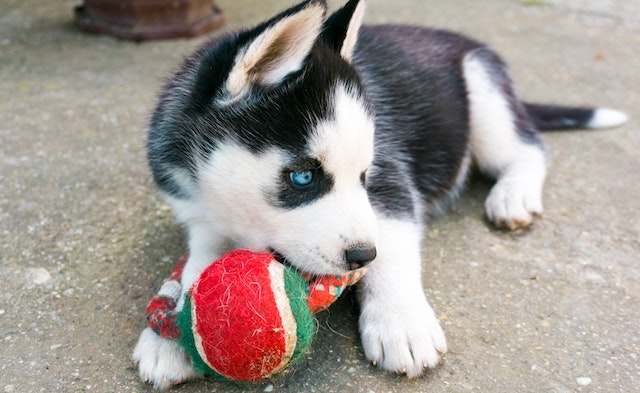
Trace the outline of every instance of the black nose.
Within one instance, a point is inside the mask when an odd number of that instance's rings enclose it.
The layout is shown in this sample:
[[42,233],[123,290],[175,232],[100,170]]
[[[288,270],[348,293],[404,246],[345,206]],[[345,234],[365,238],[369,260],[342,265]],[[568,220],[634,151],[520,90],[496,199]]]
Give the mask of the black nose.
[[377,254],[376,248],[371,246],[360,246],[350,249],[346,250],[345,253],[346,260],[351,270],[357,269],[366,265],[373,260],[374,260]]

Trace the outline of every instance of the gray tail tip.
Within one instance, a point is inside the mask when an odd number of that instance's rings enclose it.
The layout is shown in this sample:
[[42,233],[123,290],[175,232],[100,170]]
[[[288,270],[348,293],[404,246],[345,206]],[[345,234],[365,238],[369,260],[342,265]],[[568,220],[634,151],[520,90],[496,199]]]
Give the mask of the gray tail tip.
[[623,112],[617,110],[606,108],[595,108],[593,113],[586,125],[587,128],[595,128],[599,129],[604,128],[610,128],[619,126],[623,124],[629,120],[629,116]]

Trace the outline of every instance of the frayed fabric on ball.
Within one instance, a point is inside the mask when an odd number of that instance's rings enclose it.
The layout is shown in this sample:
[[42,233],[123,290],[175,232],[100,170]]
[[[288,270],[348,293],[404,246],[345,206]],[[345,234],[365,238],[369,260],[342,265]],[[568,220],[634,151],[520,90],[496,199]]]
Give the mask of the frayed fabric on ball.
[[315,329],[313,318],[306,307],[306,282],[294,272],[287,272],[287,268],[275,260],[271,254],[239,250],[228,254],[205,270],[193,287],[188,305],[191,318],[179,318],[179,327],[184,332],[190,329],[192,337],[183,336],[183,342],[194,359],[199,358],[202,364],[196,364],[200,371],[208,375],[217,375],[236,381],[256,381],[267,378],[281,371],[308,348]]
[[353,284],[361,278],[365,270],[360,269],[343,276],[303,277],[293,269],[280,263],[269,253],[259,253],[246,250],[235,250],[208,266],[188,292],[183,309],[179,313],[173,310],[181,292],[181,273],[189,255],[182,258],[156,297],[152,298],[147,309],[148,324],[155,332],[163,337],[177,340],[188,352],[194,365],[203,375],[212,376],[220,380],[253,382],[268,378],[283,371],[307,353],[315,332],[316,324],[312,314],[328,307],[343,291],[346,286]]

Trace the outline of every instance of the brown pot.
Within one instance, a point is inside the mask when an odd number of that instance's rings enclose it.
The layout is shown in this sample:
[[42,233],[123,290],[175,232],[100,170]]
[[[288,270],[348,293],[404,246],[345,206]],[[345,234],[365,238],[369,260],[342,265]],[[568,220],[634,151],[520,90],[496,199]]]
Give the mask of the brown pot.
[[192,37],[209,31],[223,23],[225,18],[219,8],[214,4],[214,0],[84,0],[83,4],[75,7],[75,17],[77,26],[83,31],[88,33],[113,35],[119,38],[139,41],[146,40],[185,37]]

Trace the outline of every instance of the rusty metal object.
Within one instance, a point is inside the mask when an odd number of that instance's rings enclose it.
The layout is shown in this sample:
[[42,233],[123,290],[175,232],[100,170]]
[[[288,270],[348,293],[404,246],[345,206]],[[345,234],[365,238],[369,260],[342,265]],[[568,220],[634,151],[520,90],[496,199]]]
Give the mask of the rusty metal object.
[[107,34],[123,39],[139,41],[185,37],[193,37],[209,31],[221,25],[224,21],[223,13],[215,4],[214,0],[84,0],[83,4],[75,7],[75,18],[77,26],[84,32],[96,34]]

